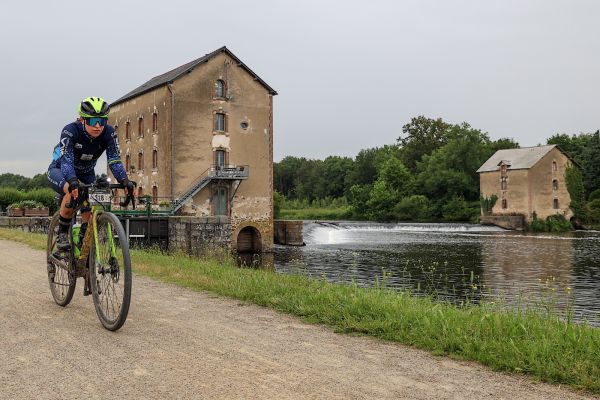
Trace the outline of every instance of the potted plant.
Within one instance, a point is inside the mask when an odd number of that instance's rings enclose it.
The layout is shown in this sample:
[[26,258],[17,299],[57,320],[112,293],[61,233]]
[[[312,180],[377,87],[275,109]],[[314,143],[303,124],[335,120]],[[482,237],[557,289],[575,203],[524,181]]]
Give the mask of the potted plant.
[[32,200],[26,200],[21,202],[21,206],[23,209],[23,215],[30,217],[41,217],[49,215],[49,209],[39,202]]
[[24,210],[20,203],[22,202],[17,202],[9,205],[7,209],[8,213],[8,216],[13,217],[22,217],[24,214]]

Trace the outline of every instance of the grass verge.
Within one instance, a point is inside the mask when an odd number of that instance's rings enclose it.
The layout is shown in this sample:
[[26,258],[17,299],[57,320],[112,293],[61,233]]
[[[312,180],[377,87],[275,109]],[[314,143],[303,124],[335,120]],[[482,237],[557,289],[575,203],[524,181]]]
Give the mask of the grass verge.
[[[180,255],[168,255],[150,251],[132,250],[134,271],[161,281],[170,282],[196,290],[203,290],[249,302],[301,317],[307,322],[323,324],[333,327],[337,332],[364,334],[425,349],[437,355],[446,355],[459,359],[479,361],[495,370],[525,373],[547,382],[563,384],[600,394],[600,330],[586,325],[562,321],[557,315],[531,310],[506,310],[489,305],[471,306],[462,308],[381,288],[366,289],[351,285],[334,284],[301,276],[281,275],[269,271],[237,268],[229,257],[222,261],[196,259]],[[45,249],[45,235],[24,233],[16,230],[0,229],[0,238],[22,242],[38,249]]]

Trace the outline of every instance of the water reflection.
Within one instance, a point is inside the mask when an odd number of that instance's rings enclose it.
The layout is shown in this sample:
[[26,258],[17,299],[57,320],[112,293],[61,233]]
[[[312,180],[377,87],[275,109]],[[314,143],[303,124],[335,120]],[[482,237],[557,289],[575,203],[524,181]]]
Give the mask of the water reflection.
[[278,272],[299,274],[347,283],[353,282],[361,286],[383,285],[400,289],[408,289],[418,294],[431,294],[460,303],[466,300],[476,302],[485,297],[502,297],[505,301],[514,303],[525,300],[551,300],[564,308],[569,301],[575,308],[575,318],[597,320],[600,313],[600,261],[597,256],[600,250],[600,233],[577,233],[565,235],[531,235],[475,225],[445,224],[377,224],[345,223],[327,225],[306,223],[305,228],[305,247],[300,248],[276,246],[274,256],[274,267]]

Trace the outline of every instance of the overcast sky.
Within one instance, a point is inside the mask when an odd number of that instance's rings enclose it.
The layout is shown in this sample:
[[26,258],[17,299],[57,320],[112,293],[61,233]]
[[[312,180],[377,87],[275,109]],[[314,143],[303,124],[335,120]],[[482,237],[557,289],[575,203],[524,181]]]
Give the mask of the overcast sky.
[[486,132],[494,139],[511,136],[524,147],[544,143],[551,134],[590,132],[600,128],[598,90],[600,86],[600,1],[503,0],[493,1],[414,0],[316,1],[164,1],[8,1],[0,6],[0,66],[2,85],[0,112],[2,143],[0,147],[0,173],[11,172],[30,176],[46,170],[63,126],[76,118],[76,106],[82,98],[94,95],[113,101],[149,79],[225,45],[280,94],[274,100],[275,162],[288,155],[323,158],[329,155],[355,156],[361,149],[394,143],[411,116],[423,115],[453,123],[465,121]]

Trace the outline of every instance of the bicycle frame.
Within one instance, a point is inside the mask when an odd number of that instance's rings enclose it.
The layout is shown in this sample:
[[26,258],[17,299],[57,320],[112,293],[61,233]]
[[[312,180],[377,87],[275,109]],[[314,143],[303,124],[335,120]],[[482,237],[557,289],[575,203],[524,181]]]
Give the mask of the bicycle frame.
[[[88,228],[86,231],[82,246],[80,246],[79,255],[75,254],[75,257],[79,263],[85,263],[89,255],[92,237],[94,238],[96,260],[101,261],[99,247],[98,239],[97,216],[102,207],[94,204],[92,207],[90,219],[88,222]],[[116,257],[116,250],[114,240],[112,234],[112,230],[108,228],[108,238],[111,248],[111,256]]]

